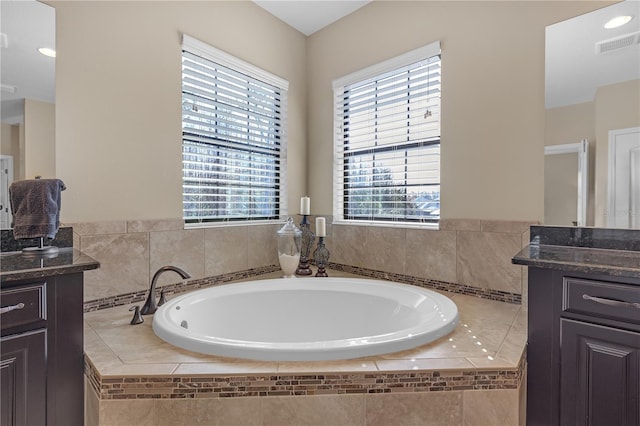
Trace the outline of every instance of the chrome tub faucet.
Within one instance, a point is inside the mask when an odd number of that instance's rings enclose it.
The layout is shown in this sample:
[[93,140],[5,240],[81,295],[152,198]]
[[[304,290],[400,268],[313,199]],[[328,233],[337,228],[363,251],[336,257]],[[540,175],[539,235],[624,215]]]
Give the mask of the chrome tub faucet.
[[156,300],[156,283],[158,279],[161,274],[167,271],[173,271],[177,273],[184,279],[192,278],[190,274],[179,268],[174,266],[164,266],[156,271],[152,279],[150,288],[148,296],[145,303],[140,311],[141,315],[146,315],[155,313],[158,307]]

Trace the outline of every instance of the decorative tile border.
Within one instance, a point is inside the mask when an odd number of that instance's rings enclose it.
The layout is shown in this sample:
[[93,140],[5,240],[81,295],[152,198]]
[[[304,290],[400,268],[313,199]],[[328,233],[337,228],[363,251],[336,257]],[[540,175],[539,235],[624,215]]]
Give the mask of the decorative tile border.
[[[363,276],[380,279],[385,279],[432,289],[468,295],[507,303],[522,304],[522,295],[513,293],[481,288],[400,274],[374,270],[329,262],[327,266],[331,269]],[[194,290],[228,282],[250,278],[269,273],[276,272],[281,268],[277,265],[262,267],[231,273],[162,286],[167,296],[184,292]],[[147,291],[145,290],[107,297],[84,302],[84,312],[90,312],[133,303],[145,300]]]
[[517,293],[513,293],[490,289],[482,288],[430,279],[415,277],[407,275],[368,269],[329,262],[328,268],[340,271],[379,279],[383,279],[433,289],[467,295],[503,302],[514,304],[522,304],[522,295]]
[[401,372],[319,373],[310,373],[298,374],[293,373],[277,374],[270,373],[243,375],[206,374],[202,375],[168,376],[115,376],[101,377],[89,359],[85,356],[85,373],[99,400],[220,398],[325,395],[390,393],[401,392],[441,392],[471,390],[519,389],[526,364],[526,351],[524,351],[519,363],[514,369],[486,370],[479,369],[463,370],[422,370]]
[[[166,285],[162,286],[166,296],[208,287],[232,281],[245,279],[261,275],[278,271],[280,268],[277,264],[263,267],[255,268],[242,271],[225,274],[173,284]],[[84,312],[90,312],[133,303],[140,301],[145,301],[147,290],[128,293],[84,302]]]

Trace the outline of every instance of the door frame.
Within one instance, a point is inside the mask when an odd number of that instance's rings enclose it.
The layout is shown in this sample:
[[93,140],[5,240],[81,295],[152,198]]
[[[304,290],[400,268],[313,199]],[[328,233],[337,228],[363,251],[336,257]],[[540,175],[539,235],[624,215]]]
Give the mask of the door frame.
[[[616,227],[616,215],[611,213],[615,213],[616,189],[616,161],[617,137],[623,135],[635,133],[640,134],[640,127],[634,127],[632,128],[609,130],[608,147],[608,165],[607,182],[608,186],[607,193],[607,227]],[[629,195],[631,196],[631,191]]]
[[[6,228],[10,227],[12,222],[12,214],[10,206],[9,191],[8,192],[9,187],[13,181],[14,174],[13,171],[13,156],[7,155],[0,155],[0,173],[6,173],[7,177],[7,188],[0,188],[1,195],[2,199],[1,201],[3,209],[7,208],[6,213],[7,221]],[[4,215],[4,212],[0,212],[0,215]]]
[[573,143],[556,145],[549,145],[544,147],[544,155],[551,155],[573,153],[578,153],[578,172],[577,217],[577,226],[582,227],[587,226],[588,192],[588,171],[589,167],[588,152],[589,151],[587,138],[577,143]]

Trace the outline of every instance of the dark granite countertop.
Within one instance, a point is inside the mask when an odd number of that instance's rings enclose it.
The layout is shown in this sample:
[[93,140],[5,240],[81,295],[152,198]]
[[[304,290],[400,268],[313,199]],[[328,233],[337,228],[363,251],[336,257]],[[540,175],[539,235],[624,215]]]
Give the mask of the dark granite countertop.
[[60,275],[73,273],[96,269],[100,266],[99,262],[77,250],[71,247],[61,248],[55,257],[26,256],[19,252],[3,252],[0,256],[0,282],[1,284],[27,279],[40,278],[55,275]]
[[513,257],[512,263],[534,267],[588,273],[597,273],[630,278],[640,278],[640,230],[538,226],[532,226],[530,244]]
[[623,277],[640,278],[640,251],[630,251],[573,247],[546,245],[529,245],[520,251],[511,261],[515,264],[544,268],[589,273],[599,273]]

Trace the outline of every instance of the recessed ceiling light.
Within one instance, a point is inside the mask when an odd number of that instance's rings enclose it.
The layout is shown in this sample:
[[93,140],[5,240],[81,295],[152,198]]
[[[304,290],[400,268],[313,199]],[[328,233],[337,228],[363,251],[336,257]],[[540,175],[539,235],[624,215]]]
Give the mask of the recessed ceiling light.
[[617,28],[626,24],[632,20],[634,18],[631,16],[626,15],[624,16],[618,16],[608,21],[604,26],[604,28],[609,29]]
[[42,48],[38,48],[39,53],[43,54],[43,55],[54,58],[56,57],[56,51],[50,48],[40,47]]

